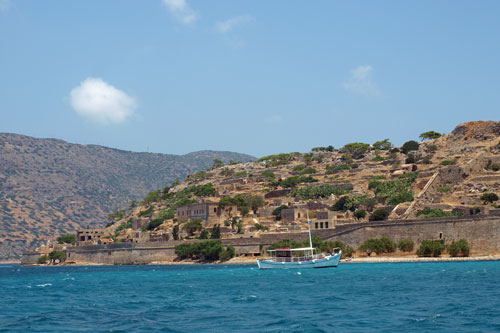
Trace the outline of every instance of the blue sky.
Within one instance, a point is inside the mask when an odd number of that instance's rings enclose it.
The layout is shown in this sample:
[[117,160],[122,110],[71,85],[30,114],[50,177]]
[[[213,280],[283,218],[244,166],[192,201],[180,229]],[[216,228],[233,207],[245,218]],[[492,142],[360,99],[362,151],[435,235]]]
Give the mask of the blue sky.
[[449,132],[459,123],[472,120],[500,120],[500,1],[296,1],[292,0],[256,1],[159,0],[77,1],[0,0],[0,132],[10,132],[39,137],[53,137],[76,143],[98,144],[126,150],[181,154],[204,149],[237,151],[259,156],[275,153],[297,151],[305,152],[316,146],[340,146],[353,141],[372,142],[387,138],[398,145],[428,130]]

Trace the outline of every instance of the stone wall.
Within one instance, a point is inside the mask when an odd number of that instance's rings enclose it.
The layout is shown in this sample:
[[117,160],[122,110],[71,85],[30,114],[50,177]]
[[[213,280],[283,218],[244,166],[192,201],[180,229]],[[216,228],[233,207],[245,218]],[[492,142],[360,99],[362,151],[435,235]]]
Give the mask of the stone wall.
[[402,239],[411,239],[418,245],[423,239],[444,239],[446,244],[463,238],[469,242],[472,252],[491,253],[496,253],[500,252],[500,217],[496,216],[479,217],[440,218],[423,220],[386,221],[375,223],[368,223],[346,226],[343,230],[337,227],[337,232],[327,239],[333,239],[340,240],[354,247],[361,245],[366,239],[375,238],[387,237],[396,242]]

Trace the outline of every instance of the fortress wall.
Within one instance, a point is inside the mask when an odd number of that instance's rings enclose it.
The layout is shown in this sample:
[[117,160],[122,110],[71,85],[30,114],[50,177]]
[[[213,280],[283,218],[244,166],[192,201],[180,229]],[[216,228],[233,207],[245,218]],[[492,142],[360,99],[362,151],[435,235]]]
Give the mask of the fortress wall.
[[440,235],[447,243],[458,240],[463,238],[467,240],[473,252],[491,253],[500,251],[500,218],[492,216],[488,218],[450,219],[438,219],[426,221],[400,221],[388,223],[380,223],[363,226],[358,226],[328,238],[333,239],[340,240],[354,247],[359,247],[366,239],[375,238],[387,237],[396,242],[402,239],[411,239],[418,245],[423,239],[440,239]]
[[[421,220],[402,220],[354,223],[339,226],[335,229],[313,230],[312,234],[328,240],[340,240],[356,248],[369,238],[376,238],[387,237],[396,242],[402,239],[411,239],[418,245],[423,239],[444,239],[446,243],[464,238],[469,242],[472,252],[481,253],[500,253],[500,216],[496,215],[483,216],[448,218],[440,218]],[[68,261],[82,262],[111,265],[140,264],[149,264],[160,261],[172,261],[175,257],[175,246],[189,242],[197,242],[197,240],[183,241],[154,242],[144,243],[123,243],[69,247],[67,251],[68,255]],[[222,239],[224,246],[233,245],[238,254],[252,254],[261,252],[261,247],[265,247],[275,242],[286,238],[298,241],[308,240],[308,232],[298,232],[296,233],[264,233],[258,238]],[[22,265],[30,265],[35,264],[41,253],[30,252],[23,255]]]

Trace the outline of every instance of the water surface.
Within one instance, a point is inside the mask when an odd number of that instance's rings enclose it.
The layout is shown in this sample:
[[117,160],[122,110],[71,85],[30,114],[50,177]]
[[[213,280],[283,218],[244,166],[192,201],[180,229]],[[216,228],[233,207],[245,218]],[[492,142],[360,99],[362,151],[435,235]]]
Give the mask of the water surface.
[[337,268],[310,270],[273,270],[259,271],[255,265],[218,265],[79,267],[21,267],[13,265],[0,265],[0,331],[52,332],[57,331],[91,331],[108,332],[151,331],[155,332],[210,331],[322,332],[343,331],[500,331],[500,262],[449,262],[435,263],[342,264]]

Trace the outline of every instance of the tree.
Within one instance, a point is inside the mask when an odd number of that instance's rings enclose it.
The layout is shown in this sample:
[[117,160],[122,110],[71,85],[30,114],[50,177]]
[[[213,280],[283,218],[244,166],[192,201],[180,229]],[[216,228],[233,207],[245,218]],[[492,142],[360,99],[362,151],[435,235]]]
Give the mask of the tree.
[[224,165],[223,161],[217,158],[214,158],[213,160],[213,164],[212,168],[215,169],[223,166]]
[[61,244],[75,244],[76,242],[76,237],[75,235],[67,234],[68,235],[63,235],[58,237],[57,240],[58,243]]
[[485,193],[479,198],[485,203],[483,204],[492,203],[499,200],[498,195],[494,193]]
[[281,220],[281,211],[284,209],[288,209],[289,207],[285,205],[282,205],[276,208],[272,211],[272,215],[276,216],[276,220],[278,221]]
[[428,132],[421,133],[419,137],[422,139],[423,142],[425,140],[436,139],[442,136],[440,133],[433,131],[428,131]]
[[444,249],[445,249],[444,242],[443,240],[423,240],[418,250],[417,251],[417,255],[420,257],[439,257]]
[[200,219],[195,219],[195,220],[188,222],[186,222],[183,226],[183,230],[187,232],[190,236],[193,236],[196,231],[202,230],[202,226],[201,224],[202,220]]
[[219,224],[217,224],[213,227],[211,235],[210,239],[220,239],[221,237],[221,233]]
[[256,195],[250,195],[246,196],[246,202],[247,206],[251,208],[253,210],[254,214],[256,214],[259,207],[263,207],[265,203],[264,199],[262,196]]
[[374,149],[383,150],[387,150],[391,149],[393,145],[392,144],[389,140],[390,139],[383,139],[385,140],[377,141],[374,143],[373,144]]
[[376,209],[369,217],[369,220],[372,221],[379,221],[386,220],[389,214],[386,209],[382,208],[378,208],[380,209]]
[[413,140],[412,140],[405,142],[401,148],[401,153],[402,151],[405,155],[406,154],[411,151],[417,151],[419,148],[419,143]]
[[355,142],[354,143],[350,143],[345,145],[342,149],[343,152],[349,153],[352,157],[352,158],[357,159],[362,158],[366,152],[370,150],[370,145],[365,143]]
[[447,247],[447,252],[451,255],[449,256],[455,257],[459,256],[468,257],[470,252],[470,248],[467,241],[464,239],[460,239],[459,241],[453,242],[449,245]]
[[209,233],[206,229],[203,229],[200,234],[199,239],[208,239]]
[[175,225],[172,230],[172,235],[174,240],[179,240],[179,225]]
[[59,260],[60,262],[64,261],[67,257],[67,256],[66,252],[60,251],[53,251],[49,253],[49,259],[52,261]]

